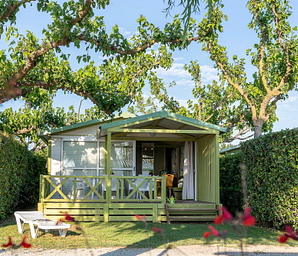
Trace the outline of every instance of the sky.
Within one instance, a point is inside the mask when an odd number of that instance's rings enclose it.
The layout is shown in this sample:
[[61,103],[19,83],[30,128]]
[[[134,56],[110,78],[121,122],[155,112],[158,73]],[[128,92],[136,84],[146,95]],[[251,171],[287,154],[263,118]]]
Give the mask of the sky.
[[[120,31],[124,36],[129,37],[136,33],[138,24],[137,20],[141,14],[145,16],[148,21],[163,29],[165,23],[172,21],[174,15],[182,11],[182,7],[177,7],[171,11],[171,16],[167,16],[163,11],[166,6],[163,0],[112,0],[105,10],[100,10],[96,11],[96,15],[105,17],[107,31],[111,31],[112,27],[116,24],[120,27]],[[174,61],[172,68],[168,70],[159,69],[158,74],[167,84],[174,80],[177,86],[168,89],[168,93],[176,99],[182,104],[186,104],[187,100],[192,98],[192,89],[194,85],[188,72],[184,71],[183,66],[193,60],[198,60],[201,66],[203,83],[210,83],[217,78],[217,72],[213,67],[214,63],[209,59],[207,53],[201,51],[201,45],[193,42],[187,49],[180,51],[178,50],[173,53]],[[235,54],[242,58],[247,58],[245,49],[252,48],[253,44],[258,42],[254,31],[249,30],[247,26],[251,19],[251,15],[245,6],[246,1],[242,0],[223,0],[224,6],[223,10],[224,14],[228,15],[229,20],[223,24],[224,30],[219,39],[220,44],[226,46],[230,58]],[[32,31],[38,38],[42,38],[42,30],[47,24],[51,22],[51,17],[46,14],[37,12],[34,3],[32,7],[29,6],[18,13],[17,20],[17,26],[20,32],[24,33],[28,30]],[[289,98],[285,101],[278,103],[277,116],[280,119],[274,125],[273,131],[278,131],[282,129],[298,127],[298,92],[294,91],[289,93]],[[54,106],[67,108],[71,105],[78,109],[81,98],[75,95],[59,91],[54,101]],[[77,69],[81,66],[76,62],[75,56],[84,52],[73,47],[68,48],[62,48],[63,52],[72,54],[70,61],[73,69]],[[292,26],[298,26],[298,0],[291,0],[290,4],[293,8],[293,14],[290,20]],[[11,107],[16,110],[22,106],[23,103],[20,99],[16,101],[12,100],[0,105],[0,111]],[[91,52],[92,57],[96,64],[100,65],[102,61],[102,55]],[[246,70],[249,78],[254,71],[250,64],[249,59],[247,59]],[[82,108],[90,108],[93,104],[88,99],[82,102]],[[0,40],[1,49],[6,48],[5,40]],[[194,19],[201,20],[202,15],[195,15]],[[149,96],[149,90],[145,87],[144,94]]]

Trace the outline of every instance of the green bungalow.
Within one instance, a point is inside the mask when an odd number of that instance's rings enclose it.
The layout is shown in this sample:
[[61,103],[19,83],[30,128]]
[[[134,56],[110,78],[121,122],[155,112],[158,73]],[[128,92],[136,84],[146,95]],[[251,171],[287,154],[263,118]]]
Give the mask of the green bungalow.
[[[42,175],[40,181],[40,201],[37,208],[47,217],[57,219],[66,211],[80,221],[137,221],[136,215],[146,215],[148,221],[158,222],[174,220],[199,221],[212,220],[218,213],[220,204],[219,193],[219,134],[226,132],[225,128],[161,110],[161,112],[140,116],[124,114],[111,120],[103,119],[97,119],[52,130],[40,135],[49,146],[48,167],[48,175]],[[171,195],[175,196],[175,202],[170,203],[168,199]],[[179,192],[178,183],[183,186]]]

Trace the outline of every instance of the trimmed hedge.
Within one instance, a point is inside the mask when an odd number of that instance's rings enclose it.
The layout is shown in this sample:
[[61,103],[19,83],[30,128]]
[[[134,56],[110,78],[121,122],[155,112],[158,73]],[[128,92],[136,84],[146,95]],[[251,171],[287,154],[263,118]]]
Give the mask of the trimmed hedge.
[[27,165],[25,178],[23,181],[22,192],[20,196],[19,201],[18,207],[23,208],[30,206],[34,206],[35,207],[39,200],[39,192],[40,174],[48,174],[47,171],[46,167],[47,155],[47,150],[43,150],[45,151],[40,151],[36,153],[28,150],[27,155],[28,165]]
[[298,128],[290,130],[284,130],[280,132],[271,133],[253,140],[242,143],[243,159],[246,166],[246,172],[248,199],[250,205],[252,209],[252,213],[260,224],[267,225],[277,228],[280,228],[285,225],[292,225],[296,230],[298,227]]
[[45,167],[46,159],[41,153],[37,155],[32,152],[28,151],[27,147],[21,144],[15,139],[0,135],[0,212],[0,219],[5,219],[9,213],[11,213],[18,207],[26,207],[35,205],[38,201],[39,181],[39,175],[46,173]]
[[24,177],[26,172],[27,162],[27,148],[16,141],[10,138],[0,135],[0,193],[0,219],[5,219],[8,213],[12,212],[16,208],[18,204]]
[[243,195],[242,191],[241,172],[239,165],[242,158],[242,152],[239,152],[229,155],[220,156],[220,201],[231,213],[235,214],[235,213],[243,211]]

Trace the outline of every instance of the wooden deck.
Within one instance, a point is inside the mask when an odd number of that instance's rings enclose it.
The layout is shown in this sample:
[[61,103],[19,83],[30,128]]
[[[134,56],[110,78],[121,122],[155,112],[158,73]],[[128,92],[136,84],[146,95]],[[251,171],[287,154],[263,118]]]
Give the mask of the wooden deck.
[[[112,178],[108,177],[66,177],[45,175],[41,177],[41,188],[40,201],[37,208],[42,212],[46,218],[53,219],[60,219],[66,212],[72,216],[78,221],[102,221],[106,222],[113,221],[139,221],[134,215],[146,215],[147,221],[157,222],[176,221],[212,221],[218,213],[219,205],[208,202],[189,200],[176,200],[174,205],[166,202],[166,187],[165,179],[162,180],[162,184],[160,188],[160,198],[153,192],[158,190],[156,178],[148,177],[150,181],[149,188],[149,192],[145,193],[140,190],[141,185],[135,186],[131,183],[129,179],[136,179],[136,177],[116,176]],[[89,187],[84,196],[80,199],[78,194],[76,194],[77,179],[84,179]],[[111,189],[112,179],[117,180],[117,190],[113,195]],[[105,179],[106,185],[106,193],[100,192],[99,188]],[[126,181],[131,185],[131,190],[126,190],[124,185]],[[74,192],[69,193],[72,184]],[[63,184],[67,187],[63,191]],[[90,179],[97,180],[91,183]],[[93,197],[92,193],[96,194]]]
[[[206,202],[186,202],[182,200],[174,204],[167,204],[143,202],[119,203],[114,202],[110,203],[100,202],[94,202],[86,203],[82,202],[72,203],[55,202],[47,203],[39,203],[38,206],[39,210],[43,212],[46,218],[53,219],[60,219],[66,212],[72,216],[78,221],[102,221],[106,222],[113,221],[139,221],[134,215],[145,215],[148,222],[164,222],[168,221],[170,216],[171,221],[212,221],[217,215],[219,206],[215,204]],[[169,210],[169,216],[167,219],[166,205]],[[170,209],[175,209],[174,211]]]

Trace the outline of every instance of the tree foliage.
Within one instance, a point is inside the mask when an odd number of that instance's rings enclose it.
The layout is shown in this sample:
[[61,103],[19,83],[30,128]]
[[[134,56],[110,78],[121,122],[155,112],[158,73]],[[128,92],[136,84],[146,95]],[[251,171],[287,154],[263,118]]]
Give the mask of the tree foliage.
[[[197,24],[190,22],[186,23],[187,33],[182,33],[185,29],[179,17],[175,16],[173,22],[166,24],[163,30],[148,21],[142,15],[138,20],[137,33],[129,39],[125,38],[119,31],[119,27],[115,25],[110,34],[107,33],[103,16],[96,16],[97,11],[108,8],[109,0],[50,1],[38,0],[39,1],[27,0],[20,1],[10,0],[8,1],[0,1],[0,32],[4,37],[4,31],[8,45],[8,50],[0,50],[0,77],[1,81],[0,92],[0,101],[4,102],[17,97],[25,96],[37,87],[51,91],[59,89],[71,92],[89,99],[108,115],[121,108],[133,100],[133,96],[144,86],[145,81],[155,76],[154,69],[159,67],[168,68],[171,62],[171,55],[168,50],[181,49],[193,41],[199,41],[219,25],[216,15],[204,18],[201,23]],[[37,11],[50,14],[52,18],[52,23],[42,30],[43,37],[40,42],[33,33],[29,31],[24,35],[20,34],[14,24],[16,20],[16,15],[21,8],[31,4],[36,1]],[[63,53],[63,47],[70,47],[80,48],[83,44],[87,53],[76,57],[79,62],[85,62],[85,66],[75,71],[71,69],[67,55]],[[92,61],[88,51],[92,51],[106,59],[98,68]],[[146,51],[155,44],[160,44],[159,51]]]
[[36,88],[27,95],[24,107],[15,111],[11,108],[6,109],[2,112],[0,112],[0,131],[3,133],[15,136],[32,151],[39,151],[47,146],[40,138],[38,135],[44,130],[49,130],[71,124],[77,123],[81,121],[87,121],[95,118],[99,118],[105,116],[105,113],[99,111],[97,107],[85,110],[85,113],[81,114],[80,113],[75,111],[74,106],[70,106],[68,111],[61,107],[53,108],[53,98],[55,94],[50,94],[42,89]]
[[298,77],[297,72],[298,63],[297,36],[294,32],[297,31],[297,27],[292,28],[288,20],[291,14],[291,8],[287,0],[251,0],[247,2],[247,7],[252,15],[252,19],[249,24],[249,28],[255,30],[259,39],[258,43],[254,44],[252,49],[247,49],[246,55],[251,57],[251,63],[257,70],[253,75],[252,79],[249,79],[245,71],[246,59],[240,59],[234,54],[232,61],[229,58],[226,48],[220,45],[217,31],[204,39],[203,50],[209,53],[210,58],[215,62],[215,68],[219,70],[220,74],[220,81],[224,82],[235,90],[241,97],[242,104],[246,105],[249,112],[245,117],[245,121],[249,122],[254,131],[255,138],[262,133],[272,129],[272,124],[277,120],[276,113],[276,102],[288,98],[288,92],[297,88],[297,81]]
[[[291,14],[291,8],[288,1],[258,0],[252,0],[247,2],[247,7],[253,16],[248,28],[255,30],[259,39],[258,43],[254,44],[252,49],[247,50],[247,56],[251,58],[251,63],[257,70],[250,79],[247,75],[245,67],[246,59],[240,59],[235,55],[230,59],[226,48],[219,44],[219,34],[224,31],[221,22],[223,18],[227,19],[219,8],[216,14],[219,20],[217,28],[203,38],[203,50],[209,53],[210,59],[214,61],[214,66],[219,72],[219,82],[215,81],[207,85],[202,84],[200,67],[198,61],[193,61],[184,67],[191,75],[195,85],[192,92],[195,100],[188,100],[188,107],[180,106],[178,101],[167,94],[166,86],[159,80],[151,91],[152,96],[146,101],[139,96],[137,106],[130,108],[132,112],[138,111],[145,112],[155,111],[159,103],[162,107],[196,119],[222,125],[229,128],[231,132],[225,135],[224,142],[230,142],[235,139],[246,139],[250,137],[245,135],[253,129],[255,138],[263,132],[272,131],[273,123],[277,120],[276,111],[278,101],[287,99],[289,91],[297,89],[298,43],[296,32],[298,27],[292,28],[287,20]],[[152,105],[150,109],[144,107]]]
[[[137,99],[137,103],[130,107],[129,111],[133,113],[140,113],[145,114],[155,112],[160,107],[167,110],[189,117],[202,121],[223,126],[229,128],[229,132],[222,135],[221,141],[226,143],[237,139],[241,140],[246,139],[245,135],[250,131],[249,123],[244,118],[249,111],[246,106],[240,99],[241,99],[233,87],[226,87],[224,83],[219,83],[215,80],[210,84],[202,84],[200,67],[197,62],[192,62],[188,65],[183,66],[192,76],[192,79],[195,85],[192,91],[192,99],[187,100],[187,106],[183,106],[175,98],[170,96],[167,91],[167,85],[165,85],[162,79],[156,79],[154,84],[151,85],[151,96],[145,100],[142,95],[138,95]],[[168,86],[173,86],[176,84],[174,83]]]

